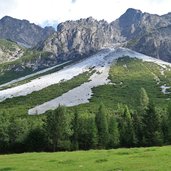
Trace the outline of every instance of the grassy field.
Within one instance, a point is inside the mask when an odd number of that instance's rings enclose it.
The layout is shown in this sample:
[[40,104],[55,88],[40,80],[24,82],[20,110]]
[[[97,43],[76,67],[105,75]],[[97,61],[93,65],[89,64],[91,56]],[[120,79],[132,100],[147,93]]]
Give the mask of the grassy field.
[[171,171],[171,146],[166,146],[164,147],[140,148],[125,149],[105,150],[92,150],[88,151],[68,152],[46,153],[30,153],[20,154],[4,155],[0,155],[0,171],[49,171],[108,171]]

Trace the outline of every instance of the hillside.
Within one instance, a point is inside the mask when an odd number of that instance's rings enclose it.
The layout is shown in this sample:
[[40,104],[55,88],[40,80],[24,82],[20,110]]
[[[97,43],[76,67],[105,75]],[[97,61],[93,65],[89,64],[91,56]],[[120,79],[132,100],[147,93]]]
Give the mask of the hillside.
[[[98,107],[100,100],[110,109],[115,109],[118,103],[128,104],[132,109],[139,104],[139,92],[142,86],[146,89],[149,95],[158,106],[159,107],[163,107],[167,105],[171,96],[169,89],[171,85],[169,77],[171,73],[170,68],[170,64],[135,52],[130,50],[121,48],[116,50],[117,49],[105,49],[97,54],[75,64],[72,64],[59,71],[54,71],[54,73],[47,74],[43,76],[36,76],[27,80],[17,83],[17,82],[9,88],[7,87],[0,91],[0,105],[2,110],[5,109],[11,111],[14,109],[25,114],[29,111],[30,114],[43,113],[51,109],[56,109],[60,103],[67,106],[75,106],[79,105],[78,108],[84,108],[94,110]],[[11,85],[5,84],[6,87]]]
[[0,64],[3,63],[13,61],[18,59],[22,56],[25,51],[25,49],[21,47],[14,42],[9,41],[4,39],[0,39]]
[[55,171],[69,171],[74,170],[91,171],[89,170],[98,171],[141,171],[139,170],[147,171],[151,170],[156,171],[171,171],[171,165],[170,161],[171,155],[171,149],[170,145],[165,147],[141,148],[124,149],[106,150],[93,150],[87,151],[69,152],[47,153],[30,153],[20,154],[4,155],[0,155],[0,171],[10,171],[14,170],[17,171],[21,171],[25,170],[30,171],[36,170],[37,171],[44,171],[48,170]]
[[[20,77],[28,75],[46,68],[52,67],[58,64],[69,61],[78,61],[97,53],[103,49],[110,46],[117,47],[125,47],[150,56],[167,61],[171,61],[170,57],[171,55],[170,45],[171,33],[171,23],[170,14],[166,14],[161,16],[153,14],[145,13],[139,10],[130,8],[116,20],[110,23],[109,23],[104,20],[97,21],[91,17],[74,21],[66,21],[58,25],[56,31],[50,27],[41,28],[40,26],[33,24],[26,20],[20,20],[7,16],[3,17],[0,21],[0,38],[6,40],[0,41],[1,46],[0,49],[0,61],[3,65],[0,64],[0,84],[6,83]],[[20,47],[33,48],[28,50],[22,48]]]

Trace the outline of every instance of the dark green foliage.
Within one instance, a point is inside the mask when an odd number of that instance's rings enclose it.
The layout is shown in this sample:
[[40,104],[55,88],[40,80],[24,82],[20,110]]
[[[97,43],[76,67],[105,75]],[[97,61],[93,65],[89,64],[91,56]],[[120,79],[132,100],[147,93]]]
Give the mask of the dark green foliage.
[[38,152],[45,151],[47,146],[48,142],[46,138],[45,132],[42,127],[38,127],[31,129],[27,136],[27,138],[25,140],[25,144],[27,151],[31,152],[33,151]]
[[[21,152],[23,152],[24,149],[23,149],[25,138],[26,138],[29,131],[28,124],[27,120],[25,118],[11,117],[10,119],[10,123],[8,128],[9,134],[8,132],[9,136],[10,151]],[[19,148],[20,147],[22,148]]]
[[57,109],[48,114],[44,122],[44,127],[51,144],[52,144],[53,148],[53,151],[56,151],[58,148],[59,150],[63,148],[63,144],[64,144],[68,146],[69,149],[70,143],[69,137],[70,137],[72,133],[71,128],[71,122],[70,118],[67,114],[66,111],[66,107],[62,106],[59,106]]
[[9,123],[9,118],[7,114],[3,112],[0,112],[0,151],[1,153],[7,151],[9,143],[9,137],[8,130],[10,122]]
[[108,143],[109,137],[108,125],[107,118],[107,112],[105,106],[102,104],[101,104],[97,113],[96,114],[96,122],[98,133],[98,144],[99,148],[106,148]]
[[79,149],[85,149],[83,150],[91,149],[95,148],[97,145],[97,130],[96,126],[95,119],[94,115],[92,115],[88,113],[84,113],[84,115],[81,115],[79,118],[79,126],[78,135],[79,145]]
[[171,102],[168,106],[168,115],[167,120],[168,118],[167,122],[168,130],[168,141],[170,145],[171,143]]
[[108,128],[109,126],[108,130],[109,128],[109,137],[108,148],[114,148],[119,147],[120,143],[119,145],[120,141],[120,138],[118,126],[118,123],[115,115],[111,115],[113,116],[110,116],[109,121]]
[[143,116],[143,133],[144,131],[143,138],[144,138],[143,140],[145,145],[150,146],[154,145],[158,145],[162,144],[161,126],[160,121],[160,117],[158,113],[155,108],[154,104],[151,102],[150,102]]
[[135,110],[132,117],[133,119],[133,125],[135,136],[135,146],[143,146],[143,141],[142,143],[143,139],[143,127],[142,118],[140,113],[136,111]]
[[75,110],[74,117],[72,123],[72,128],[73,132],[72,141],[73,148],[74,150],[78,150],[79,148],[78,140],[79,136],[79,125],[78,112],[79,111]]
[[134,145],[135,141],[135,136],[134,132],[132,119],[129,109],[127,105],[125,105],[124,111],[125,112],[121,113],[119,124],[120,132],[120,141],[122,146],[125,147],[130,147]]

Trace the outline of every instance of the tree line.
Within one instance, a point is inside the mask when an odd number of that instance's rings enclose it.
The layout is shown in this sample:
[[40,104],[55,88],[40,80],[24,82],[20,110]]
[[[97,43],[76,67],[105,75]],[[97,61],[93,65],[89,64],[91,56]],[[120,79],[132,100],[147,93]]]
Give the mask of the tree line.
[[102,102],[95,113],[85,112],[81,115],[77,109],[72,114],[67,112],[67,108],[64,106],[60,106],[55,110],[50,112],[46,115],[42,116],[34,116],[34,120],[31,116],[25,117],[15,117],[2,111],[0,114],[0,153],[26,152],[39,151],[61,151],[97,149],[108,149],[122,147],[135,147],[154,146],[171,144],[171,105],[168,106],[167,110],[158,111],[153,103],[149,98],[145,89],[141,87],[140,96],[140,105],[137,110],[130,110],[128,105],[118,104],[117,111],[109,112]]

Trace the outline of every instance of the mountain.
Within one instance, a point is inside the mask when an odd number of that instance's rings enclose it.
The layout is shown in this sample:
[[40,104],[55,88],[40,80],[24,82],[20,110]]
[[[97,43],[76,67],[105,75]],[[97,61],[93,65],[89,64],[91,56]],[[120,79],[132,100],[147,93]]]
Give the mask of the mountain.
[[[52,35],[40,45],[40,50],[51,52],[55,54],[57,58],[66,60],[76,58],[80,58],[91,54],[96,52],[102,48],[108,45],[125,46],[142,53],[161,59],[168,61],[171,61],[170,42],[171,37],[170,36],[171,31],[170,27],[171,23],[171,13],[161,16],[153,14],[144,13],[139,10],[134,9],[130,8],[119,18],[113,22],[109,23],[103,20],[99,21],[96,20],[91,17],[86,19],[82,19],[75,21],[69,21],[62,23],[58,25],[57,32]],[[169,35],[165,37],[162,35]],[[145,47],[148,46],[148,48]]]
[[51,27],[49,27],[41,28],[40,26],[33,24],[26,20],[22,20],[16,19],[8,16],[4,16],[0,21],[0,38],[3,39],[8,39],[18,43],[19,44],[26,47],[34,47],[38,43],[44,40],[53,33],[56,31]]
[[[42,28],[25,20],[19,20],[6,16],[0,20],[0,38],[5,38],[0,40],[0,64],[0,71],[0,82],[1,84],[37,71],[54,66],[60,63],[82,59],[98,52],[106,47],[125,47],[150,56],[167,61],[171,62],[171,13],[166,14],[161,16],[142,12],[142,11],[130,8],[121,16],[116,20],[110,23],[109,23],[104,20],[97,21],[91,17],[74,21],[68,21],[58,24],[56,32],[50,27]],[[35,47],[30,49],[21,47],[24,46],[29,47]]]
[[144,13],[142,11],[130,8],[122,15],[118,19],[111,23],[113,26],[118,28],[121,33],[121,34],[125,39],[126,40],[130,40],[137,39],[142,36],[151,32],[152,31],[162,27],[165,27],[171,24],[170,20],[169,19],[170,17],[167,18],[167,14],[165,17],[154,14]]
[[104,20],[98,21],[90,17],[86,19],[82,19],[75,21],[67,21],[58,25],[57,30],[58,31],[51,36],[45,41],[43,43],[40,48],[41,50],[51,52],[55,54],[59,59],[61,59],[66,60],[75,58],[74,59],[82,57],[87,56],[96,52],[105,46],[110,44],[117,43],[121,41],[119,35],[118,30],[114,28]]

